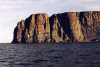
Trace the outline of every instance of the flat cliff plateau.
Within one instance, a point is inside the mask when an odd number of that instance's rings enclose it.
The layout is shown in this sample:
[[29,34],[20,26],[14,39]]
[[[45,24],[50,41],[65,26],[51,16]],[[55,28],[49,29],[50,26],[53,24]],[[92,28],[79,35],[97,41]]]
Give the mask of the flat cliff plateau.
[[22,20],[19,22],[18,23],[14,30],[14,35],[12,43],[52,43],[56,42],[54,43],[63,42],[99,42],[100,40],[100,12],[98,11],[87,11],[83,12],[68,12],[56,14],[54,14],[50,17],[49,18],[48,14],[44,13],[37,14],[33,14],[26,19],[27,20]]

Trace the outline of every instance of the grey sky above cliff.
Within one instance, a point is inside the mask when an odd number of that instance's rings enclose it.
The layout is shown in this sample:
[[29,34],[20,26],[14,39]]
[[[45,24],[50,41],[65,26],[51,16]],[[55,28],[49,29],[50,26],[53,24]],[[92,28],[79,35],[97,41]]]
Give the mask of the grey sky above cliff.
[[8,43],[12,41],[13,37],[13,33],[14,29],[17,24],[17,22],[28,17],[30,15],[34,13],[48,13],[49,15],[50,16],[55,13],[67,12],[74,11],[99,11],[100,9],[100,0],[0,0],[0,43]]

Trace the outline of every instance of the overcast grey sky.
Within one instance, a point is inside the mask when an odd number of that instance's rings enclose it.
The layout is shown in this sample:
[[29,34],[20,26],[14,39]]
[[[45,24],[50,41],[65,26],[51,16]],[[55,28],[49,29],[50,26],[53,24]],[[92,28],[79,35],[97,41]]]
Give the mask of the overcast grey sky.
[[100,0],[0,0],[0,43],[10,43],[12,41],[13,37],[13,33],[14,29],[17,24],[17,22],[23,19],[23,20],[28,17],[32,14],[37,13],[48,13],[49,15],[50,16],[55,13],[69,12],[80,11],[99,11],[100,9]]

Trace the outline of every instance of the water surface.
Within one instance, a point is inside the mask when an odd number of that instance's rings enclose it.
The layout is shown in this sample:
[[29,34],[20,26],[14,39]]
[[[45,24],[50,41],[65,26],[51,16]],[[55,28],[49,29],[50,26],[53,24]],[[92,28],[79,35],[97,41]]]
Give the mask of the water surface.
[[100,43],[59,43],[57,44],[0,44],[0,67],[100,67]]

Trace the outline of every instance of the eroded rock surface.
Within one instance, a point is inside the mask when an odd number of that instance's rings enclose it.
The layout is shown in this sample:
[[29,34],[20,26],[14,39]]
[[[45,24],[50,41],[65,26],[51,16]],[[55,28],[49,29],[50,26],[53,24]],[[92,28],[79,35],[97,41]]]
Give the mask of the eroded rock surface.
[[13,43],[42,43],[46,42],[44,43],[57,42],[96,42],[100,40],[100,12],[98,11],[88,11],[86,12],[69,12],[57,14],[55,14],[50,17],[47,16],[49,15],[45,13],[37,14],[33,14],[28,18],[26,20],[22,20],[20,23],[19,21],[14,31],[14,36]]
[[15,34],[13,42],[16,43],[31,43],[36,42],[40,43],[45,42],[50,42],[50,29],[49,18],[47,14],[34,14],[32,15],[24,21],[18,22],[17,28],[16,26],[14,33],[15,31],[14,36]]

